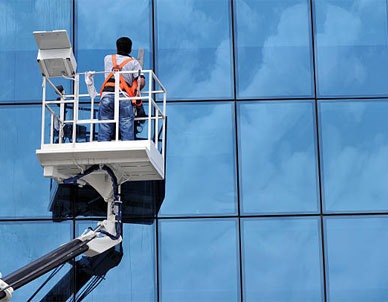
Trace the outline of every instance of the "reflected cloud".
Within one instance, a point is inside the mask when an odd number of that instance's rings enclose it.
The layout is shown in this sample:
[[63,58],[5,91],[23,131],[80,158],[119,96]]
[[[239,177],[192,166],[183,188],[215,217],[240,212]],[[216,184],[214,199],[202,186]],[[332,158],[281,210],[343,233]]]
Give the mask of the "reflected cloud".
[[[317,44],[318,48],[318,62],[322,62],[320,59],[326,62],[319,65],[320,86],[330,90],[331,89],[335,90],[337,86],[337,80],[339,80],[338,72],[344,75],[340,77],[342,84],[347,86],[352,85],[356,82],[360,84],[366,79],[366,69],[361,59],[353,55],[349,56],[349,49],[337,47],[339,46],[352,46],[356,45],[362,24],[361,19],[347,10],[337,6],[329,5],[326,10],[325,20],[321,29],[318,24]],[[329,51],[329,53],[325,53],[322,48],[335,46],[335,51]],[[322,50],[323,55],[319,56]],[[345,67],[345,72],[341,70]]]
[[[150,0],[143,1],[131,0],[106,1],[82,0],[77,3],[78,25],[82,30],[82,39],[78,39],[78,48],[83,50],[88,49],[95,50],[104,49],[110,49],[115,50],[115,43],[117,39],[122,36],[128,36],[132,39],[134,49],[149,47],[150,32],[144,29],[149,29],[150,5]],[[115,16],[113,20],[111,16]]]
[[[70,26],[71,22],[71,0],[36,0],[34,1],[0,1],[0,45],[1,45],[0,58],[0,99],[7,102],[24,101],[30,102],[39,100],[41,81],[41,75],[38,67],[36,63],[37,47],[32,33],[33,31],[46,30],[67,29],[71,36]],[[28,89],[20,89],[19,83],[28,83]]]
[[351,217],[345,218],[326,218],[327,258],[327,270],[329,285],[328,287],[330,300],[354,301],[382,301],[386,300],[387,286],[387,271],[381,259],[385,259],[388,251],[387,219],[383,217],[362,217],[357,218]]
[[[253,12],[244,1],[239,1],[239,8],[241,11],[238,15],[237,25],[239,41],[239,57],[240,95],[245,97],[266,96],[297,95],[312,95],[312,84],[311,65],[309,41],[309,19],[308,10],[305,3],[301,3],[283,8],[278,7],[274,4],[271,8],[276,11],[273,19],[269,20],[262,20],[264,17],[259,12],[260,7],[255,8],[257,12]],[[263,28],[267,28],[266,33],[262,28],[249,24],[247,24],[253,22],[253,24],[270,23]],[[254,47],[255,51],[250,51],[245,54],[242,48],[247,46]],[[248,42],[248,37],[252,40],[258,42]]]
[[17,2],[11,1],[1,1],[0,6],[0,42],[2,51],[14,50],[18,51],[36,49],[36,45],[33,37],[32,32],[36,30],[45,30],[66,29],[70,29],[70,11],[71,1],[57,0],[36,0],[34,1],[21,1]]
[[387,127],[384,114],[388,102],[383,101],[369,102],[354,102],[348,101],[339,103],[322,102],[320,108],[321,114],[322,140],[323,172],[325,205],[326,211],[379,211],[388,209],[387,199],[388,191],[386,184],[388,180],[388,172],[385,168],[387,160],[388,148],[388,138]]
[[387,5],[385,0],[375,0],[369,1],[359,0],[350,2],[339,2],[334,4],[330,1],[321,1],[316,3],[316,24],[317,48],[319,91],[321,95],[355,95],[359,94],[366,95],[379,95],[387,92],[386,86],[381,79],[387,77],[386,65],[388,58],[387,46],[388,42],[387,27]]
[[198,220],[172,221],[162,221],[160,242],[161,288],[162,300],[171,301],[238,301],[238,273],[236,241],[237,237],[236,220],[212,220]]
[[[195,214],[236,213],[235,199],[236,198],[234,152],[233,146],[232,107],[232,103],[202,104],[178,104],[169,106],[169,121],[167,155],[166,197],[161,208],[161,214]],[[180,183],[179,187],[175,186],[176,183]]]
[[158,74],[167,89],[170,98],[179,98],[186,99],[202,97],[219,98],[232,96],[231,77],[231,44],[229,32],[229,9],[227,1],[214,1],[211,9],[202,5],[202,1],[165,1],[159,0],[157,4],[158,22],[158,37],[164,37],[158,40]]
[[322,282],[321,278],[320,247],[319,220],[315,218],[293,219],[243,219],[243,263],[250,264],[244,266],[243,276],[245,287],[244,295],[248,301],[320,301],[322,297],[321,286]]
[[269,102],[267,103],[244,103],[240,105],[240,120],[239,137],[241,180],[244,213],[258,212],[263,213],[274,212],[317,211],[318,207],[317,196],[317,181],[314,126],[313,121],[313,102]]
[[[21,108],[19,106],[14,108],[5,107],[0,110],[1,120],[4,126],[0,130],[0,137],[3,142],[0,148],[0,154],[2,158],[2,162],[0,176],[0,180],[3,189],[1,193],[0,203],[2,208],[1,217],[42,216],[46,216],[50,214],[48,210],[49,200],[49,180],[43,177],[43,171],[35,154],[36,148],[39,147],[40,137],[40,106],[29,106]],[[28,123],[15,123],[15,121],[28,121]]]

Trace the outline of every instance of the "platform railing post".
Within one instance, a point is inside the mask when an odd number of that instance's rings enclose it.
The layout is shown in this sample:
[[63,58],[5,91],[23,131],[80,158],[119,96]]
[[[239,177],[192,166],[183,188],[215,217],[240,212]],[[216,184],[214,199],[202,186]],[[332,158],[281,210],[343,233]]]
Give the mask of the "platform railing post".
[[52,113],[50,116],[50,144],[53,144],[54,140],[53,141],[54,135],[54,116]]
[[147,139],[150,140],[151,140],[151,126],[152,106],[152,93],[153,95],[152,86],[152,79],[153,81],[152,73],[154,72],[150,71],[149,70],[148,83],[148,121],[148,130]]
[[94,97],[91,98],[90,111],[90,121],[91,119],[90,126],[90,134],[89,141],[92,142],[94,141],[93,134],[94,136],[94,125],[93,121],[94,117]]
[[63,143],[63,128],[65,125],[65,106],[64,102],[63,104],[64,98],[62,93],[60,96],[60,102],[61,100],[60,107],[60,112],[59,123],[58,140],[59,144]]
[[73,107],[74,113],[73,129],[72,136],[72,140],[73,144],[75,144],[77,139],[76,136],[76,130],[78,121],[78,117],[79,99],[79,74],[75,74],[74,96],[74,109]]
[[41,137],[41,146],[43,146],[45,137],[44,138],[45,130],[45,119],[46,101],[46,79],[47,78],[43,77],[42,86],[42,114]]
[[165,140],[166,122],[166,90],[165,92],[163,88],[163,120],[162,137],[162,157],[164,162],[165,154],[165,144],[166,144]]
[[159,135],[158,131],[159,132],[158,128],[159,120],[159,110],[155,110],[155,125],[154,134],[155,132],[154,142],[157,148],[158,148],[158,139]]
[[119,82],[120,72],[116,72],[114,73],[115,81],[114,101],[114,111],[115,131],[115,141],[118,141],[119,139],[119,113],[120,109],[119,90]]
[[[159,131],[159,110],[156,106],[155,112],[155,116],[154,133],[154,142],[157,149],[158,149],[158,145]],[[155,82],[153,86],[155,90],[154,92],[155,94],[152,99],[156,104],[157,99],[157,95],[155,91],[156,91],[157,87]]]

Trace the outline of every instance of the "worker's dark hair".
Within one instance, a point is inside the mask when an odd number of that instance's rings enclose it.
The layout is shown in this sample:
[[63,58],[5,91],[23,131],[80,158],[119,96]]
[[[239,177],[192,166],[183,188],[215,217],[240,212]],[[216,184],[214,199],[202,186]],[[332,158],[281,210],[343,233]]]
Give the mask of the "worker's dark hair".
[[132,48],[132,42],[130,38],[126,37],[120,37],[116,42],[117,51],[118,53],[121,52],[127,54],[128,54],[131,52]]

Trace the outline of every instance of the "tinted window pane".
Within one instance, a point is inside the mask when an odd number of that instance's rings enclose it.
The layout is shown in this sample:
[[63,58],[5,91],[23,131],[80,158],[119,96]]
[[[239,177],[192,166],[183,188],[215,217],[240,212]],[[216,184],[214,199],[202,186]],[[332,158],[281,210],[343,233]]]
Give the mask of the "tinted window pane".
[[[10,274],[57,248],[61,245],[71,240],[71,225],[65,222],[61,223],[42,222],[6,223],[4,222],[0,224],[0,236],[1,240],[0,249],[0,269],[5,279]],[[48,273],[18,289],[14,292],[12,301],[27,301],[47,279],[50,273]],[[41,301],[40,299],[44,297],[47,292],[51,290],[64,274],[70,269],[70,265],[66,264],[63,268],[55,277],[38,292],[36,297],[32,301]]]
[[244,295],[246,301],[323,301],[321,262],[319,218],[304,218],[302,219],[244,219],[242,232],[243,244],[243,273]]
[[259,102],[239,103],[238,110],[239,130],[238,128],[239,142],[240,187],[243,213],[275,213],[298,212],[316,212],[318,208],[318,197],[314,121],[314,102],[291,102]]
[[[77,16],[76,14],[77,42],[77,50],[78,70],[82,72],[92,70],[99,71],[103,71],[105,55],[116,53],[116,40],[120,37],[125,36],[129,36],[133,42],[131,56],[138,58],[138,48],[142,48],[145,50],[144,61],[144,69],[152,69],[151,54],[151,13],[150,4],[151,0],[144,0],[140,1],[134,0],[101,1],[89,0],[76,1]],[[95,83],[98,92],[103,80],[102,77],[96,77]]]
[[325,220],[326,239],[327,243],[326,245],[328,297],[330,301],[388,301],[388,285],[386,281],[388,278],[388,272],[386,268],[386,262],[388,250],[388,221],[387,217],[366,217],[338,218],[330,217]]
[[72,0],[19,0],[15,1],[0,1],[0,18],[1,22],[0,39],[0,101],[8,102],[21,101],[35,101],[40,100],[41,94],[41,84],[42,80],[40,70],[36,60],[38,51],[36,43],[32,31],[47,30],[66,29],[70,35],[71,31],[71,14]]
[[[91,270],[92,273],[106,272],[106,268],[111,266],[112,262],[118,265],[109,269],[100,284],[88,295],[84,301],[102,302],[109,301],[138,301],[151,302],[156,301],[156,291],[155,287],[156,281],[156,274],[155,261],[156,257],[155,250],[155,244],[154,225],[130,224],[123,224],[123,254],[121,261],[114,256],[105,258],[95,270]],[[94,227],[95,223],[90,222],[82,222],[78,223],[79,235],[90,226]],[[81,290],[86,290],[86,286]]]
[[348,212],[387,211],[388,207],[388,190],[387,186],[388,172],[386,168],[388,144],[388,124],[386,116],[388,109],[388,100],[380,100],[376,101],[344,101],[340,102],[322,101],[320,107],[321,146],[323,177],[324,208],[328,212],[344,211]]
[[0,187],[3,189],[0,197],[0,204],[1,210],[0,217],[44,216],[48,216],[50,214],[48,210],[49,202],[49,180],[43,177],[43,170],[40,165],[35,153],[40,146],[41,138],[41,106],[0,106],[0,119],[2,123],[0,130],[0,156],[1,160]]
[[169,105],[168,112],[166,185],[166,197],[162,206],[161,213],[167,215],[175,214],[180,215],[229,214],[236,213],[236,196],[234,131],[233,122],[234,124],[233,103],[195,103],[181,104]]
[[169,99],[197,99],[232,98],[232,76],[230,22],[230,0],[187,0],[183,1],[169,0],[156,0],[157,32],[157,73],[168,91]]
[[387,48],[388,44],[387,5],[386,0],[372,0],[368,1],[356,0],[352,1],[334,0],[315,0],[315,28],[317,56],[318,88],[319,95],[324,96],[349,95],[380,95],[388,93],[388,86],[386,82],[388,75],[388,52]]
[[237,48],[238,97],[254,97],[309,96],[313,95],[312,84],[312,72],[311,61],[309,0],[236,0],[236,24]]
[[198,219],[197,220],[173,221],[160,221],[160,293],[161,301],[194,301],[239,301],[239,273],[238,264],[237,225],[236,220],[224,219],[217,221]]

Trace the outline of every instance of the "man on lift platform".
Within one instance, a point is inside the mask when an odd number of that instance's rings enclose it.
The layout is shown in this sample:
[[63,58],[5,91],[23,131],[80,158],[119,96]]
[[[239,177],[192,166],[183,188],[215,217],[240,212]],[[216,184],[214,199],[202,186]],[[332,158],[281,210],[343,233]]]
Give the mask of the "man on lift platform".
[[[14,291],[52,270],[82,254],[89,257],[92,266],[100,260],[109,260],[106,252],[120,247],[122,240],[122,214],[121,185],[129,181],[143,181],[164,180],[165,162],[166,90],[152,71],[144,69],[143,73],[148,75],[148,89],[140,95],[139,91],[144,87],[145,83],[139,62],[129,56],[133,45],[129,38],[121,38],[117,40],[117,54],[106,56],[104,73],[106,77],[101,89],[102,93],[99,114],[100,134],[99,141],[110,141],[114,135],[115,141],[120,128],[121,140],[134,140],[134,108],[141,108],[142,104],[136,100],[146,100],[148,108],[146,140],[101,143],[93,141],[77,143],[76,129],[78,125],[90,124],[90,129],[97,122],[94,118],[88,119],[78,119],[79,98],[85,96],[79,93],[80,73],[76,73],[76,64],[69,39],[65,30],[47,32],[33,32],[39,48],[38,61],[43,76],[41,146],[36,152],[41,165],[44,169],[44,176],[52,178],[60,184],[91,185],[101,196],[107,204],[106,220],[100,221],[94,229],[89,228],[81,235],[49,253],[0,279],[0,301],[9,301]],[[72,143],[54,142],[54,118],[58,114],[50,107],[59,105],[63,107],[67,104],[72,104],[74,112],[72,122],[73,128]],[[46,84],[58,91],[50,79],[56,77],[71,81],[74,92],[56,101],[46,99]],[[157,105],[155,98],[159,95],[163,97],[162,109]],[[58,122],[62,125],[67,123],[61,111]],[[104,270],[118,264],[116,260],[108,263]],[[46,131],[47,116],[51,122],[49,126],[50,131]],[[115,103],[120,102],[120,108],[115,108]],[[118,262],[121,254],[119,249]]]
[[[145,81],[144,77],[141,73],[142,68],[140,64],[137,60],[130,56],[132,49],[132,42],[130,38],[126,37],[121,37],[116,42],[117,54],[109,55],[105,56],[104,61],[104,69],[106,73],[106,77],[100,91],[101,99],[98,116],[99,120],[114,120],[114,96],[115,82],[114,71],[138,71],[138,74],[130,73],[124,73],[120,75],[120,96],[131,97],[137,96],[139,91],[145,86]],[[119,124],[121,140],[134,140],[134,106],[142,106],[141,101],[129,100],[120,100],[119,111]],[[110,141],[114,135],[114,123],[100,123],[99,128],[98,141]]]

